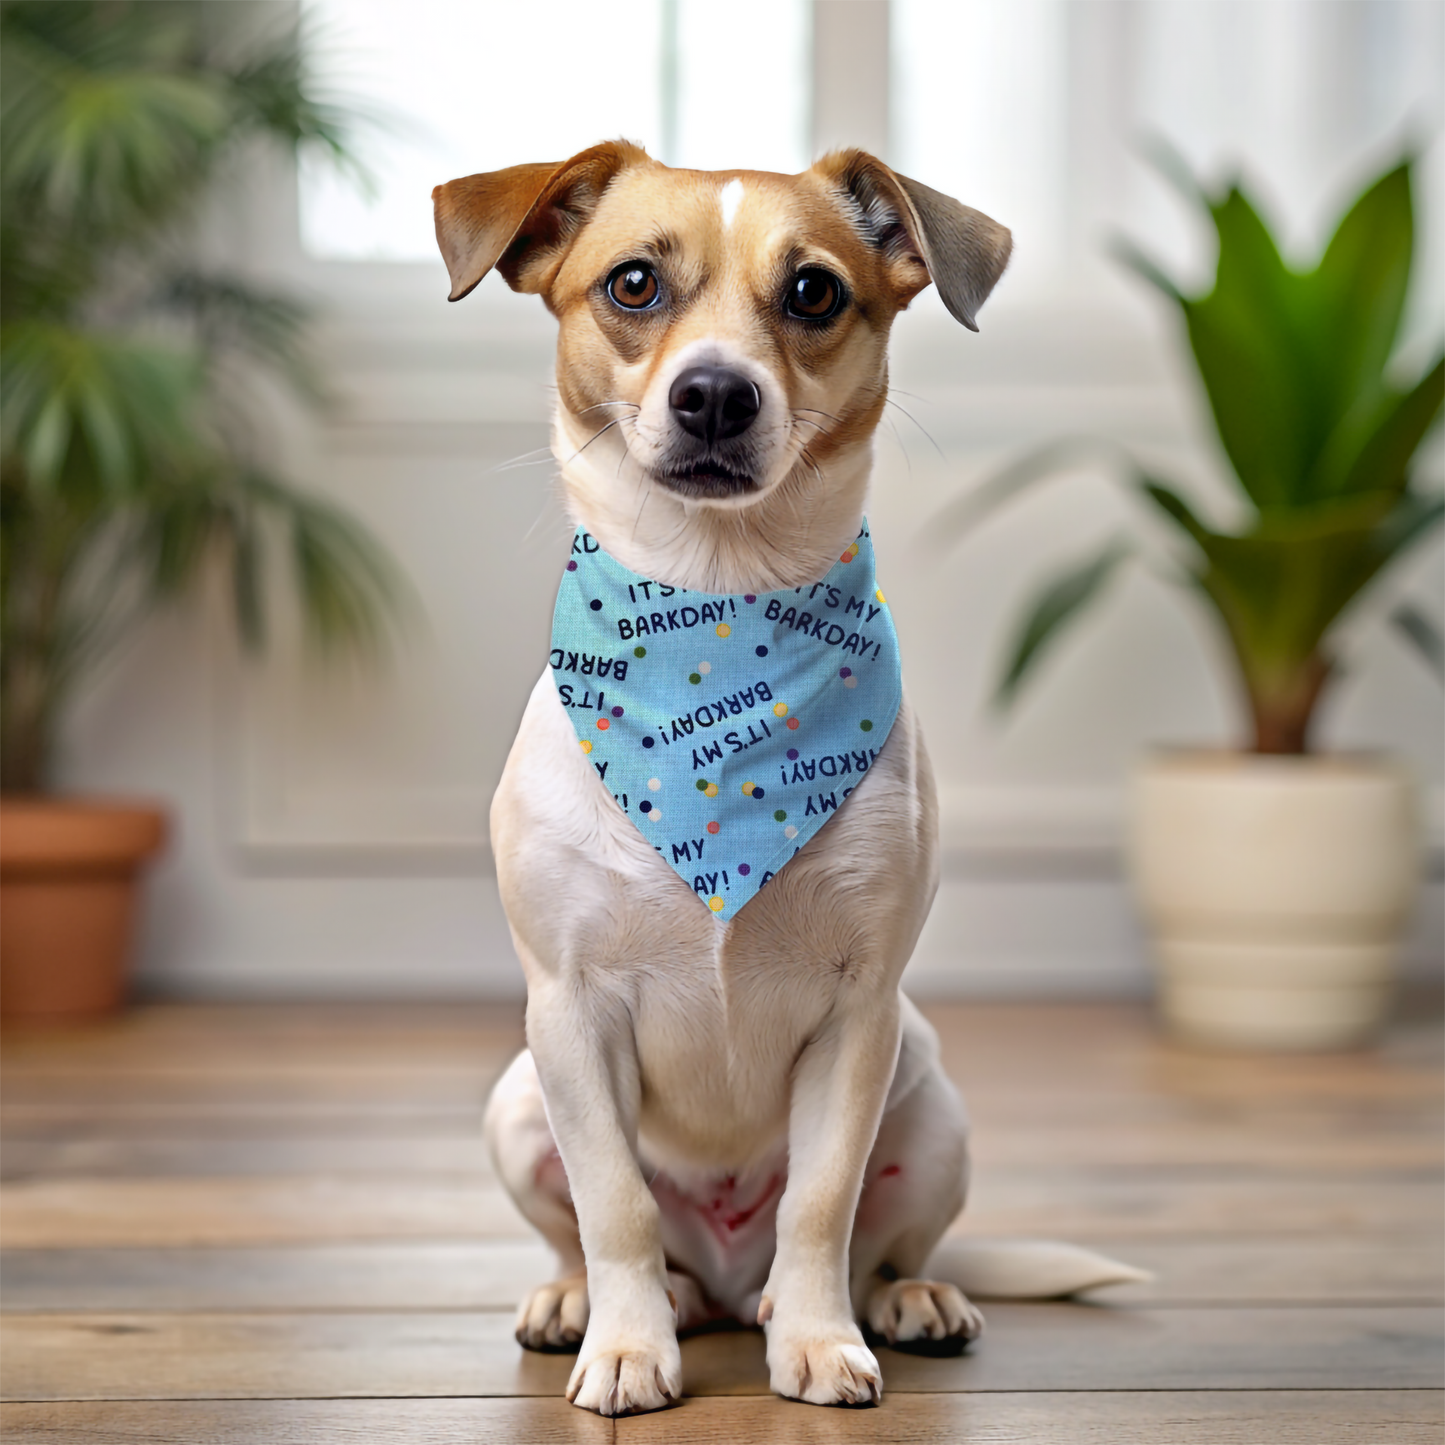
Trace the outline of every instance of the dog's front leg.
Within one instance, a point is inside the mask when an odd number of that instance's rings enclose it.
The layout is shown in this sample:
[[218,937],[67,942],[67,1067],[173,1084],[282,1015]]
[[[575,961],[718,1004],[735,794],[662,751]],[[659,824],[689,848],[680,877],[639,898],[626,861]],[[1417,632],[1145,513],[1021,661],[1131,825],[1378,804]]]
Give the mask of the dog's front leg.
[[613,1010],[568,979],[529,987],[527,1034],[542,1084],[549,1119],[569,1183],[586,1264],[591,1315],[566,1395],[574,1404],[609,1416],[663,1408],[681,1394],[681,1363],[674,1307],[668,1295],[657,1205],[640,1172],[635,1152],[640,1086],[634,1043],[624,1010]]
[[767,1355],[774,1392],[818,1404],[869,1404],[881,1399],[881,1374],[854,1318],[848,1288],[849,1244],[862,1181],[896,1063],[901,1031],[896,991],[886,998],[857,998],[804,1051],[795,1069],[790,1113],[788,1182],[777,1216],[777,1249],[758,1315],[768,1334]]

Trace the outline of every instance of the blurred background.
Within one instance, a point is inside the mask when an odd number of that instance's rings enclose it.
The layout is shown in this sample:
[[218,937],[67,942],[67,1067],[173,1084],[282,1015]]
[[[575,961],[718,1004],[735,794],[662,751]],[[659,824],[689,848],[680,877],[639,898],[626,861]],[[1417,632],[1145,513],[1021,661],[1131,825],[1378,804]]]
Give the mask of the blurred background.
[[[172,808],[177,836],[151,877],[137,969],[145,990],[194,996],[519,997],[523,990],[488,858],[487,808],[525,699],[545,659],[552,599],[569,535],[548,462],[515,462],[546,446],[554,324],[541,305],[492,278],[454,307],[432,235],[430,187],[458,175],[565,155],[622,133],[673,165],[799,170],[825,148],[854,143],[1013,228],[1016,258],[971,336],[926,292],[895,327],[895,408],[881,434],[870,519],[943,796],[944,886],[908,976],[920,996],[1142,994],[1147,968],[1121,864],[1126,775],[1150,744],[1238,744],[1243,722],[1217,635],[1195,599],[1138,568],[1109,593],[1102,616],[1059,651],[1007,718],[988,703],[1020,599],[1059,556],[1116,531],[1129,506],[1102,475],[1042,487],[939,560],[922,545],[930,517],[1024,448],[1071,431],[1111,437],[1224,509],[1226,472],[1173,312],[1107,255],[1110,237],[1127,232],[1187,280],[1209,284],[1210,233],[1139,155],[1143,137],[1166,136],[1206,179],[1242,172],[1291,258],[1310,261],[1347,202],[1407,146],[1418,152],[1416,272],[1402,348],[1428,360],[1445,321],[1445,148],[1442,103],[1445,9],[1431,0],[728,0],[642,0],[629,6],[317,0],[302,7],[321,87],[372,112],[354,147],[373,177],[369,193],[327,166],[250,155],[208,202],[197,258],[305,297],[319,309],[314,348],[334,404],[316,414],[275,396],[265,426],[288,476],[351,509],[394,552],[418,601],[389,663],[318,665],[285,634],[260,660],[241,652],[219,594],[156,616],[78,694],[61,731],[54,781],[64,792],[155,796]],[[1427,877],[1403,963],[1407,977],[1436,977],[1441,963],[1442,690],[1386,622],[1402,597],[1439,617],[1445,576],[1438,534],[1350,613],[1342,641],[1347,673],[1327,697],[1317,730],[1321,746],[1388,750],[1404,758],[1424,785]],[[1443,468],[1438,427],[1421,461],[1437,484]]]

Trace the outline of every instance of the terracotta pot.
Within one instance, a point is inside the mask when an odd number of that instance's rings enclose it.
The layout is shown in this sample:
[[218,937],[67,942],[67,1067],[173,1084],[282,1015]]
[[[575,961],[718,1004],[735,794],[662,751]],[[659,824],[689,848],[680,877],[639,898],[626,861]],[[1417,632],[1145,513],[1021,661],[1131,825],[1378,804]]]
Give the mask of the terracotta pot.
[[1420,844],[1414,784],[1403,768],[1387,760],[1359,756],[1309,757],[1182,753],[1149,758],[1138,770],[1133,788],[1130,851],[1139,903],[1151,928],[1163,1018],[1176,1033],[1201,1042],[1238,1048],[1325,1049],[1356,1046],[1369,1040],[1385,1021],[1392,993],[1394,960],[1418,885]]
[[17,798],[0,801],[0,1012],[7,1020],[76,1017],[113,1011],[124,999],[132,945],[139,870],[161,846],[166,833],[166,816],[157,808],[74,800]]

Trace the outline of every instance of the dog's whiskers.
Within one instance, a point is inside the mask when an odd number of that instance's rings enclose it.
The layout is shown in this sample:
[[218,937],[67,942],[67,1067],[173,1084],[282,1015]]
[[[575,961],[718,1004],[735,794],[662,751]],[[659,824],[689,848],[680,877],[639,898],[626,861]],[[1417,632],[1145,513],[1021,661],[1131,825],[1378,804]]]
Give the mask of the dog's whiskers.
[[814,426],[820,435],[828,436],[832,434],[831,429],[818,422],[806,417],[794,415],[792,419],[792,425],[809,425]]
[[620,424],[626,418],[622,417],[611,420],[596,432],[573,453],[561,466],[565,467],[575,461],[581,454],[604,434]]
[[484,475],[494,475],[529,466],[541,465],[553,456],[550,446],[524,453],[499,463],[487,471]]
[[884,400],[886,404],[894,407],[912,422],[931,444],[941,460],[946,462],[947,458],[932,435],[908,410],[892,399],[892,395],[885,395]]
[[642,410],[640,404],[621,400],[601,402],[582,409],[575,414],[580,416],[604,407],[613,407],[620,406],[631,407],[635,415]]

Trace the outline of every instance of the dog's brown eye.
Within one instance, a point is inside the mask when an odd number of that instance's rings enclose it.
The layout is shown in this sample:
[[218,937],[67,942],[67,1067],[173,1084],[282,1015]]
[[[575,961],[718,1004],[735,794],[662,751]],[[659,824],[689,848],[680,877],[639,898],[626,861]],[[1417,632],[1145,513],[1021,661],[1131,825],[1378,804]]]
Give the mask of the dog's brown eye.
[[843,296],[842,284],[834,275],[820,268],[810,268],[799,272],[791,284],[786,298],[786,309],[790,315],[807,320],[824,320],[835,314],[840,307]]
[[639,262],[627,262],[615,269],[609,278],[607,288],[609,295],[614,302],[625,309],[638,310],[651,306],[659,296],[660,289],[656,274],[649,265]]

